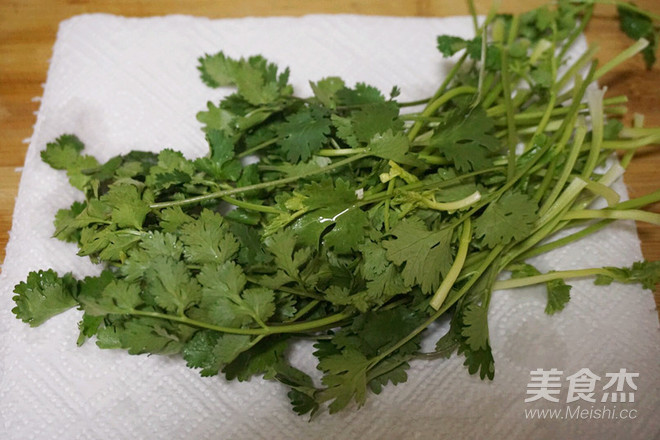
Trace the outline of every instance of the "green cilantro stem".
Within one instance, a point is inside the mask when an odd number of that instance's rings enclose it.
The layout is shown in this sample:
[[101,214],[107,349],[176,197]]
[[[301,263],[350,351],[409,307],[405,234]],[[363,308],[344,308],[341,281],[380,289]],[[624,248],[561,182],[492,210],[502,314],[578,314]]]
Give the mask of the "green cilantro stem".
[[[599,220],[576,232],[561,238],[530,249],[520,254],[515,258],[518,262],[564,246],[570,243],[578,240],[598,231],[604,228],[616,220],[618,220],[614,218]],[[655,192],[633,199],[621,202],[611,208],[615,209],[622,210],[640,208],[660,201],[660,190],[656,190]],[[569,221],[565,221],[558,224],[565,225]]]
[[[660,143],[660,134],[653,134],[643,137],[629,140],[603,141],[602,146],[603,149],[616,150],[631,150],[650,145]],[[585,144],[590,147],[591,143]]]
[[616,220],[612,219],[605,219],[592,224],[574,233],[560,239],[555,240],[540,246],[535,247],[522,253],[516,257],[515,261],[522,261],[547,252],[559,248],[583,238],[604,228]]
[[514,109],[511,98],[511,81],[509,73],[508,54],[508,46],[504,46],[501,51],[501,61],[502,65],[501,78],[503,89],[504,102],[506,110],[507,132],[508,159],[507,170],[507,179],[511,180],[514,178],[516,162],[516,148],[517,144],[516,133],[516,126],[514,118]]
[[365,153],[361,153],[333,163],[329,165],[294,176],[283,178],[276,180],[263,182],[255,184],[218,191],[199,196],[178,200],[156,203],[150,205],[150,209],[160,209],[168,207],[185,205],[220,198],[234,194],[275,187],[295,182],[303,178],[314,175],[326,173],[334,169],[345,166],[350,163],[364,158],[369,155]]
[[603,102],[604,90],[590,90],[587,94],[587,98],[592,124],[592,140],[588,155],[582,174],[583,178],[588,178],[592,173],[596,166],[597,161],[602,147],[604,131],[604,123]]
[[441,284],[430,301],[430,306],[436,310],[440,309],[440,308],[463,268],[472,236],[472,230],[470,218],[469,217],[463,222],[463,227],[459,241],[459,245],[457,253],[451,266]]
[[276,214],[280,214],[285,212],[273,206],[267,206],[236,199],[225,195],[222,199],[227,202],[235,206],[255,211]]
[[420,105],[427,104],[430,100],[430,98],[425,98],[427,99],[422,99],[414,101],[403,102],[397,101],[396,103],[400,108],[417,106]]
[[316,154],[320,156],[330,157],[341,156],[353,155],[358,154],[364,154],[369,152],[369,148],[345,148],[341,149],[323,149],[319,150]]
[[563,189],[572,171],[579,154],[583,142],[588,131],[584,125],[579,125],[576,131],[573,145],[565,162],[562,170],[552,190],[545,200],[539,211],[540,216],[544,215],[552,206]]
[[450,202],[438,202],[425,198],[421,198],[422,203],[427,207],[439,211],[454,211],[468,207],[479,201],[481,198],[481,194],[479,191],[475,191],[475,192],[466,197],[462,199]]
[[649,43],[646,39],[642,38],[626,49],[620,53],[597,70],[595,75],[594,80],[598,80],[599,79],[611,70],[628,59],[633,57],[647,47]]
[[[538,110],[526,110],[522,112],[514,114],[514,120],[518,123],[531,123],[536,121],[542,119],[547,112],[547,110],[540,111]],[[629,99],[625,96],[617,96],[609,98],[603,99],[603,106],[614,106],[627,103]],[[547,104],[552,108],[549,117],[565,115],[571,110],[567,107],[554,107],[554,99]],[[487,114],[492,117],[500,116],[506,112],[504,106],[498,105],[492,107],[487,110]],[[648,134],[657,133],[658,129],[649,129],[638,131],[633,129],[623,128],[621,134],[628,133],[640,133],[644,132]],[[581,104],[579,108],[581,111],[589,109],[587,104]]]
[[586,269],[555,271],[544,274],[520,278],[516,278],[505,280],[496,281],[493,285],[493,290],[502,290],[511,289],[543,283],[554,280],[560,279],[579,278],[592,277],[598,275],[610,276],[613,277],[613,274],[608,270],[604,268],[590,268]]
[[126,313],[126,314],[156,318],[177,322],[200,328],[203,328],[224,333],[244,335],[267,335],[318,331],[330,325],[333,325],[350,318],[355,314],[351,312],[340,312],[326,317],[311,321],[266,326],[263,328],[236,328],[219,326],[189,318],[186,316],[172,315],[164,313],[136,310],[132,310]]
[[625,220],[632,220],[645,222],[657,225],[660,225],[660,214],[647,211],[632,209],[627,210],[607,209],[595,210],[583,209],[585,210],[571,211],[563,215],[563,219],[567,220],[574,219],[592,219],[601,218]]
[[579,57],[577,61],[572,64],[570,68],[566,70],[563,74],[558,80],[554,86],[556,90],[562,90],[567,83],[573,78],[577,75],[579,75],[579,72],[589,64],[593,60],[594,56],[598,51],[598,45],[590,45],[588,49]]
[[635,127],[623,127],[619,135],[622,137],[636,138],[651,135],[660,135],[660,128],[656,127],[651,128]]
[[253,154],[260,150],[278,142],[280,140],[282,140],[278,137],[271,139],[263,142],[248,149],[236,155],[237,158],[243,158]]
[[573,203],[583,189],[587,186],[587,182],[578,177],[575,177],[568,186],[548,209],[541,214],[537,223],[540,225],[547,223],[551,219],[557,216],[562,211],[566,209],[569,205]]
[[319,304],[321,300],[316,300],[316,299],[311,301],[302,308],[295,313],[295,315],[287,322],[292,322],[296,321],[307,314],[312,310]]
[[586,189],[595,194],[604,198],[606,201],[609,207],[612,207],[618,203],[620,199],[620,195],[615,191],[609,187],[600,183],[592,181],[588,181],[587,184]]
[[[430,103],[423,111],[421,115],[425,117],[430,116],[434,113],[441,107],[452,99],[456,98],[458,96],[466,94],[473,94],[478,92],[477,88],[470,86],[460,86],[451,89]],[[414,140],[423,126],[423,122],[417,121],[411,128],[408,133],[408,137],[410,141]]]

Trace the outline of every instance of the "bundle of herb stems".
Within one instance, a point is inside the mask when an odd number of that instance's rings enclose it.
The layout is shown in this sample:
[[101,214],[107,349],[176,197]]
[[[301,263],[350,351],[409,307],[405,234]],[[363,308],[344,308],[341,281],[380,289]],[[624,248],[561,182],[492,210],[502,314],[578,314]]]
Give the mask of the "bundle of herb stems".
[[[169,149],[156,154],[136,151],[102,162],[82,153],[84,146],[75,135],[65,134],[46,146],[41,158],[53,167],[66,171],[72,185],[82,191],[85,199],[57,212],[54,237],[78,244],[79,254],[103,265],[102,274],[80,280],[48,270],[33,272],[15,288],[15,315],[33,327],[70,308],[82,309],[79,344],[94,336],[99,347],[127,349],[130,354],[153,353],[180,356],[205,377],[222,373],[229,379],[247,380],[256,374],[286,385],[295,412],[314,415],[328,403],[330,412],[365,403],[368,390],[379,394],[384,385],[405,382],[410,361],[462,355],[469,372],[493,380],[495,361],[489,345],[487,314],[493,291],[537,284],[546,285],[548,315],[562,310],[570,300],[569,278],[594,277],[596,284],[637,283],[652,291],[660,276],[659,262],[634,262],[627,268],[601,267],[541,273],[525,260],[583,238],[620,219],[660,224],[660,215],[641,209],[660,200],[660,190],[623,203],[611,186],[623,173],[637,149],[660,142],[660,128],[644,128],[639,117],[633,127],[624,127],[617,117],[627,113],[625,96],[606,97],[594,84],[613,68],[641,52],[652,64],[658,38],[640,39],[615,58],[598,67],[593,46],[567,65],[567,53],[590,20],[593,2],[561,1],[520,15],[504,15],[492,10],[480,25],[475,15],[475,39],[439,35],[438,50],[457,61],[434,95],[425,101],[400,103],[396,86],[387,99],[379,90],[361,82],[351,87],[335,76],[312,82],[313,97],[297,98],[288,82],[288,70],[282,71],[259,55],[235,60],[220,53],[199,58],[201,78],[210,87],[236,87],[236,92],[198,114],[209,145],[209,155],[195,160]],[[301,337],[314,339],[321,386],[287,359],[288,347]],[[627,4],[618,4],[622,20],[657,34],[656,17]],[[437,340],[435,352],[422,352],[420,342],[427,328],[443,316],[450,317],[450,329]],[[613,151],[624,151],[620,161],[613,160]],[[606,208],[595,208],[593,203],[605,200]]]

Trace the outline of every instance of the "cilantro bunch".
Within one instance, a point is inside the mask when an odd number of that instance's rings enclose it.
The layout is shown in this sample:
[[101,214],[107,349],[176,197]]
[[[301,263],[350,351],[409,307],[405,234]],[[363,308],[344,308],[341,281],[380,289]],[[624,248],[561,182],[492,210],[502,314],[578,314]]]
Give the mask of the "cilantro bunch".
[[[488,334],[488,306],[494,290],[536,284],[547,285],[547,314],[561,311],[570,300],[569,278],[592,276],[598,284],[635,282],[652,291],[660,276],[659,262],[635,262],[630,268],[595,268],[542,274],[525,260],[584,237],[621,218],[660,224],[660,215],[640,209],[660,199],[660,190],[623,203],[609,186],[622,175],[636,148],[660,141],[660,129],[623,126],[616,117],[625,112],[625,97],[606,98],[591,85],[614,66],[648,47],[642,39],[615,59],[598,68],[591,48],[570,65],[565,53],[587,24],[594,6],[589,2],[559,1],[555,8],[545,7],[517,16],[490,13],[470,41],[452,36],[438,36],[438,49],[444,56],[456,56],[455,66],[433,96],[420,103],[397,102],[397,87],[387,95],[365,83],[350,85],[333,76],[312,83],[313,97],[296,97],[284,71],[260,56],[232,59],[221,52],[198,59],[201,78],[210,87],[235,87],[235,92],[197,114],[210,149],[206,157],[191,159],[169,148],[156,154],[136,151],[99,163],[75,135],[65,134],[47,145],[41,157],[54,168],[63,170],[85,199],[57,212],[54,237],[78,244],[78,253],[104,266],[101,275],[80,280],[48,270],[33,272],[15,288],[15,316],[34,327],[71,307],[81,310],[79,345],[93,337],[100,348],[126,349],[130,354],[178,355],[204,376],[223,375],[243,382],[256,375],[283,383],[296,413],[313,415],[326,405],[334,413],[354,402],[363,406],[369,392],[380,393],[385,385],[406,382],[410,361],[462,355],[469,373],[493,380],[495,369]],[[312,339],[321,383],[289,362],[287,349],[301,339]],[[422,352],[420,343],[430,325],[446,314],[452,323],[432,352]],[[610,161],[614,150],[625,151],[621,163]],[[556,238],[561,230],[578,227],[578,232]],[[503,270],[511,273],[511,279],[496,281]],[[606,208],[594,208],[595,200],[606,200]],[[412,113],[408,107],[422,105],[424,110]]]

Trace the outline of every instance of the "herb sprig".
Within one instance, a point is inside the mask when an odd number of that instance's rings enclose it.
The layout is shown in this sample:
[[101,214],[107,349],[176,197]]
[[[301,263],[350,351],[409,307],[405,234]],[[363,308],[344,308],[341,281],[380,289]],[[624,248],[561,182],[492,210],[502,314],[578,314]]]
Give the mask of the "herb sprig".
[[[614,150],[633,151],[660,140],[660,128],[624,127],[616,118],[625,112],[625,97],[606,98],[590,86],[617,64],[641,51],[650,63],[658,42],[651,16],[620,5],[624,28],[637,30],[632,37],[642,39],[609,63],[597,68],[592,48],[575,61],[567,59],[567,51],[592,14],[593,2],[562,1],[516,16],[490,13],[471,40],[443,35],[436,42],[443,56],[457,56],[455,67],[418,114],[405,111],[412,103],[398,103],[398,87],[387,95],[368,84],[347,85],[341,78],[329,77],[312,83],[313,97],[296,97],[284,71],[261,56],[233,59],[221,52],[199,58],[200,77],[209,87],[234,87],[236,92],[198,113],[209,147],[209,155],[192,160],[169,148],[156,154],[136,151],[101,162],[83,153],[84,146],[75,135],[65,134],[47,145],[41,158],[55,169],[65,170],[72,185],[82,191],[86,199],[56,213],[54,237],[78,244],[79,253],[104,266],[102,274],[80,280],[48,270],[33,272],[15,288],[15,316],[34,327],[70,308],[82,309],[79,344],[93,337],[100,348],[123,348],[131,354],[178,354],[205,377],[220,374],[242,381],[256,375],[283,383],[296,413],[313,415],[326,405],[331,413],[365,402],[369,391],[379,395],[385,385],[404,383],[412,360],[461,355],[470,374],[493,380],[495,371],[487,320],[489,304],[494,290],[539,284],[547,286],[546,314],[554,314],[570,304],[570,278],[595,277],[595,284],[638,283],[651,291],[660,278],[659,262],[635,262],[628,268],[595,268],[541,273],[524,260],[582,238],[621,218],[660,224],[660,215],[641,209],[660,200],[660,191],[622,203],[610,187],[631,159],[628,153],[620,165],[609,163]],[[289,362],[286,349],[301,337],[314,339],[322,386]],[[450,316],[451,328],[437,341],[435,353],[422,353],[420,343],[428,327],[444,314]],[[582,225],[578,232],[556,239],[558,231]],[[609,206],[597,210],[592,202],[603,198]],[[502,270],[512,273],[509,280],[495,281]]]

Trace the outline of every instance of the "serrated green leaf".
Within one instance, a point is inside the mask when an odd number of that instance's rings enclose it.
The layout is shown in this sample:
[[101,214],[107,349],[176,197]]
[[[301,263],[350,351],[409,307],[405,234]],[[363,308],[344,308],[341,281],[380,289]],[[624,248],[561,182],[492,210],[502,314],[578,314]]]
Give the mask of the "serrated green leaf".
[[338,77],[327,77],[315,83],[313,82],[309,82],[315,97],[321,104],[329,108],[335,108],[337,104],[337,98],[336,96],[337,92],[345,87],[344,81]]
[[437,49],[442,53],[444,57],[448,57],[452,56],[459,51],[467,47],[467,41],[462,38],[454,36],[446,35],[442,35],[437,37]]
[[327,140],[327,137],[330,133],[331,122],[328,115],[325,110],[320,107],[307,107],[299,111],[288,117],[285,122],[278,127],[277,133],[280,139],[278,142],[282,149],[287,159],[292,162],[306,161],[315,153],[320,150]]
[[526,194],[518,192],[507,192],[499,199],[488,206],[481,216],[474,221],[475,238],[481,238],[486,246],[492,248],[500,244],[507,244],[513,240],[517,241],[526,238],[531,232],[538,217],[537,212],[538,207],[536,202]]
[[439,286],[441,278],[445,276],[451,266],[452,260],[452,254],[450,246],[453,232],[452,227],[437,231],[431,231],[418,219],[412,218],[402,220],[391,230],[391,234],[397,238],[384,241],[383,245],[387,252],[387,258],[398,266],[405,265],[402,271],[403,279],[408,287],[419,285],[424,293],[434,292]]
[[159,256],[152,259],[151,263],[146,270],[144,275],[146,282],[146,286],[145,293],[153,304],[171,313],[182,314],[189,308],[200,300],[200,287],[194,278],[192,278],[184,262],[175,260],[168,256]]
[[213,263],[222,263],[232,258],[238,251],[240,246],[238,241],[229,230],[228,226],[221,215],[213,212],[205,208],[196,220],[183,224],[180,229],[180,239],[184,246],[184,255],[187,261],[198,264]]
[[465,114],[460,111],[453,113],[447,121],[433,136],[430,142],[441,153],[451,160],[459,171],[469,171],[482,169],[492,165],[489,156],[501,149],[501,141],[493,134],[494,122],[480,106]]
[[563,280],[558,279],[556,280],[552,280],[546,283],[547,295],[547,304],[545,309],[545,313],[551,315],[564,309],[566,305],[570,300],[570,294],[571,286],[565,283]]
[[75,298],[77,294],[78,286],[77,282],[70,273],[61,277],[53,270],[30,272],[26,281],[18,284],[14,287],[15,296],[11,299],[17,304],[12,310],[16,317],[32,327],[39,326],[50,318],[76,306],[77,302]]
[[319,394],[319,398],[323,401],[332,401],[329,406],[330,413],[335,413],[344,408],[354,399],[358,406],[364,405],[366,399],[367,377],[367,369],[369,361],[365,356],[356,350],[349,348],[343,350],[338,354],[330,355],[321,359],[318,364],[318,368],[325,372],[321,382],[328,388],[323,389]]
[[111,187],[109,191],[101,197],[101,201],[108,204],[112,209],[111,214],[112,220],[116,223],[119,228],[130,228],[141,229],[147,215],[151,210],[150,205],[154,200],[146,193],[141,194],[137,187],[130,185],[119,185]]
[[463,312],[462,318],[463,326],[461,333],[464,338],[465,336],[465,343],[474,351],[485,349],[488,345],[489,336],[488,327],[488,309],[482,305],[470,304]]

